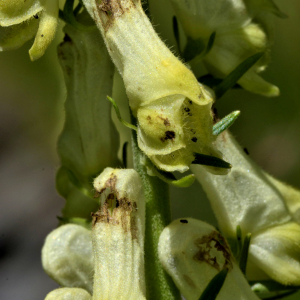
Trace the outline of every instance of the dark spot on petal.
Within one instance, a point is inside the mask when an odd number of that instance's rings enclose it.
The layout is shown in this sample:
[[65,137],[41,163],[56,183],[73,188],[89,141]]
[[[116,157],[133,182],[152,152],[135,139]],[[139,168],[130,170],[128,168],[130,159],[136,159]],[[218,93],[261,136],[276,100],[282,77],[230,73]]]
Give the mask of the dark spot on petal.
[[187,101],[189,102],[187,103],[192,104],[192,101],[190,100]]
[[247,148],[243,148],[244,152],[248,155],[249,155],[249,152]]
[[41,36],[42,37],[44,37],[43,33]]
[[33,17],[36,19],[39,19],[38,13],[37,15],[36,13]]
[[180,222],[186,224],[188,223],[188,221],[184,219],[181,219]]
[[166,131],[165,134],[165,136],[161,138],[160,138],[162,142],[165,142],[167,140],[172,140],[172,141],[174,140],[176,135],[174,131]]
[[183,109],[187,112],[190,112],[190,108],[186,107]]
[[194,136],[191,140],[194,142],[197,142],[197,138],[195,137]]

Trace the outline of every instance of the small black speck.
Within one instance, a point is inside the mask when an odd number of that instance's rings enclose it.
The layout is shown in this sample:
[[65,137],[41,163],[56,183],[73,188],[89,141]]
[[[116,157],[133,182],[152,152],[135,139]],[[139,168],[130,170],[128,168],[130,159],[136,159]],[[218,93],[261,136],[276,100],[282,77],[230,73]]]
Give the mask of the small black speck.
[[41,36],[42,37],[44,37],[43,33]]
[[191,140],[194,142],[197,142],[197,138],[195,137],[194,136]]
[[68,34],[65,34],[64,38],[64,42],[72,42],[72,40]]
[[192,113],[188,113],[188,116],[192,116]]
[[249,155],[249,152],[247,148],[243,148],[244,152],[248,155]]
[[39,19],[39,17],[36,13],[33,17],[36,19]]
[[188,223],[188,221],[184,219],[181,219],[180,222],[186,224]]
[[186,107],[183,109],[187,112],[190,112],[190,109],[187,107]]
[[187,101],[189,102],[187,103],[192,104],[192,101],[190,100]]

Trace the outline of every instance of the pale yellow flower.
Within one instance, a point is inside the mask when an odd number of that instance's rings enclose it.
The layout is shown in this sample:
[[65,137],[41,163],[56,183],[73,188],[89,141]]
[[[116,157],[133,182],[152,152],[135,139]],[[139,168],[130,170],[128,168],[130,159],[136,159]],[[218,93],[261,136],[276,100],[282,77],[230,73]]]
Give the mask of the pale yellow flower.
[[41,57],[44,53],[46,49],[54,38],[58,22],[59,0],[6,0],[0,2],[0,51],[16,49],[21,46],[27,41],[35,37],[34,43],[29,51],[29,53],[31,60],[35,60]]
[[[202,0],[171,0],[176,12],[176,15],[181,23],[188,38],[198,43],[207,44],[210,36],[214,32],[217,34],[211,51],[204,57],[203,62],[211,74],[217,77],[224,78],[242,62],[247,58],[259,52],[267,51],[269,47],[269,39],[267,34],[262,27],[252,20],[258,15],[257,3],[253,3],[254,0],[212,0],[208,1]],[[267,82],[257,74],[265,69],[267,60],[267,54],[247,72],[242,77],[238,82],[242,87],[249,91],[267,96],[275,96],[279,95],[279,89],[275,86]],[[247,8],[247,4],[252,8],[251,13]]]
[[187,171],[194,158],[194,152],[209,155],[221,157],[221,155],[213,146],[211,106],[213,102],[213,93],[203,85],[199,83],[193,74],[180,60],[175,57],[158,36],[142,8],[140,0],[111,1],[99,3],[95,0],[83,0],[84,4],[99,28],[101,32],[113,61],[123,78],[131,109],[138,122],[138,144],[140,148],[152,161],[159,168],[166,171]]

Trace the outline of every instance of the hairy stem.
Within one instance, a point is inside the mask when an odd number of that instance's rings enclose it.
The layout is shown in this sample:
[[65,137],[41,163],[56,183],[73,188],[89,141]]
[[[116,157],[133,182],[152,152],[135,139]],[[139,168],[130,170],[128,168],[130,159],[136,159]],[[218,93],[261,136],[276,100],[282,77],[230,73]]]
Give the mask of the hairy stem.
[[171,278],[163,269],[158,258],[158,245],[159,237],[162,231],[171,221],[169,190],[168,185],[157,177],[149,176],[145,167],[141,162],[143,155],[137,144],[137,139],[136,132],[132,131],[132,143],[134,167],[139,174],[142,180],[144,188],[146,200],[145,248],[146,289],[147,299],[166,300],[181,299],[180,294]]

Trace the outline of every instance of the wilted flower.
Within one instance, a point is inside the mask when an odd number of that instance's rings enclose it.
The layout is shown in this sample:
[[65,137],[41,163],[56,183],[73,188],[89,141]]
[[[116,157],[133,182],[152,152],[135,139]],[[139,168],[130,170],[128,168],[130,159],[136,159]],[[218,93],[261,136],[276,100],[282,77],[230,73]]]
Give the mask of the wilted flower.
[[252,235],[249,251],[248,270],[249,279],[261,279],[261,273],[265,277],[269,277],[285,285],[300,285],[300,260],[299,256],[300,234],[300,226],[294,220],[286,205],[284,198],[281,193],[260,168],[253,163],[229,133],[225,132],[218,137],[216,142],[217,146],[232,163],[233,167],[230,173],[226,176],[216,176],[208,173],[200,166],[194,166],[192,170],[202,185],[207,194],[218,221],[219,226],[225,236],[231,240],[235,239],[237,226],[240,226],[243,234],[251,233]]
[[44,53],[46,49],[54,38],[58,22],[59,0],[6,0],[0,2],[0,51],[16,49],[21,46],[27,41],[35,37],[34,43],[29,51],[29,53],[31,60],[35,60],[41,57]]
[[[43,267],[48,274],[61,285],[67,287],[80,287],[91,293],[92,288],[93,299],[101,300],[108,299],[114,300],[123,299],[141,300],[145,298],[144,259],[145,202],[142,184],[137,172],[129,169],[124,170],[107,168],[94,180],[94,187],[96,191],[96,197],[100,197],[100,209],[93,216],[92,231],[75,224],[63,225],[48,235],[42,251]],[[86,300],[89,294],[80,289],[71,288],[55,290],[47,296],[47,300],[66,294],[70,299]],[[73,299],[69,294],[75,297]]]
[[194,159],[194,152],[221,157],[221,155],[213,146],[211,106],[213,102],[213,93],[199,83],[191,71],[177,59],[160,39],[142,9],[140,0],[112,1],[104,1],[99,4],[94,0],[84,0],[84,4],[101,31],[112,59],[123,78],[131,109],[138,122],[138,142],[139,146],[158,168],[168,171],[178,171],[183,172],[187,170]]
[[[267,34],[260,25],[254,22],[252,18],[257,17],[258,13],[262,14],[263,7],[256,7],[259,5],[253,0],[212,0],[208,1],[200,0],[170,0],[173,4],[178,18],[183,27],[188,39],[187,47],[198,45],[199,51],[204,50],[205,46],[208,42],[210,36],[214,31],[216,35],[212,49],[203,59],[204,64],[212,75],[222,78],[226,76],[247,58],[259,52],[268,51],[270,42]],[[257,74],[265,69],[267,60],[267,53],[237,82],[244,88],[249,91],[267,96],[277,96],[280,90],[275,86],[265,81]],[[251,8],[251,12],[247,8],[247,4]]]
[[179,219],[174,221],[164,229],[160,237],[158,247],[160,260],[163,266],[172,278],[182,294],[188,300],[198,300],[206,287],[217,273],[225,269],[228,269],[228,275],[216,299],[219,300],[231,299],[240,300],[258,300],[259,298],[251,291],[250,287],[239,268],[224,237],[212,226],[199,220],[188,218],[186,219]]

